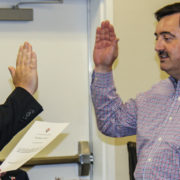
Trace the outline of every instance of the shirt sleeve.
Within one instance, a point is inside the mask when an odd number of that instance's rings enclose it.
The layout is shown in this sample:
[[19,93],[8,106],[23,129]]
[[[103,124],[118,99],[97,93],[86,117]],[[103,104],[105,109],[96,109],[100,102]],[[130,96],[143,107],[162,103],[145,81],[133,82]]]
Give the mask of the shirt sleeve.
[[41,105],[36,101],[32,95],[22,88],[18,87],[11,93],[4,104],[0,105],[0,150],[11,140],[14,135],[22,129],[28,124],[43,110]]
[[112,72],[105,73],[101,73],[93,72],[92,76],[91,91],[92,100],[94,105],[96,116],[98,129],[104,134],[113,137],[122,137],[126,136],[135,135],[136,134],[137,110],[136,101],[132,99],[130,99],[127,103],[123,104],[121,98],[117,95],[116,90],[114,85]]

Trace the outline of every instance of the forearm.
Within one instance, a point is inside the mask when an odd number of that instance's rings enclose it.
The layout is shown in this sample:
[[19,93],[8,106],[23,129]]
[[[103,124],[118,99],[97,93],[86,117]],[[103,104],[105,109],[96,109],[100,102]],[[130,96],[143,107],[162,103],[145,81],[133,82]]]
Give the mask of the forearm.
[[97,122],[98,127],[100,131],[106,135],[114,137],[120,137],[125,136],[132,135],[136,133],[136,110],[135,101],[131,101],[131,103],[129,104],[123,104],[119,96],[116,94],[116,90],[114,86],[112,77],[112,73],[111,72],[109,73],[104,73],[106,74],[99,73],[93,74],[93,78],[91,88],[93,104],[94,104],[96,114]]
[[0,105],[0,149],[2,149],[11,139],[16,133],[22,129],[30,122],[42,111],[42,107],[41,106],[28,92],[21,88],[16,88],[10,95],[7,99],[5,103],[2,105]]

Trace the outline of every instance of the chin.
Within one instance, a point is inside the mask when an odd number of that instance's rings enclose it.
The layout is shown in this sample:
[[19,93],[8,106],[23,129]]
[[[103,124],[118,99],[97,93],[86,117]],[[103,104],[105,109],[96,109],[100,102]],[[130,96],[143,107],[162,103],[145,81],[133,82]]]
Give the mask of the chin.
[[164,71],[169,74],[168,72],[172,69],[171,68],[164,64],[160,64],[160,68],[163,72]]
[[169,68],[163,63],[163,65],[161,62],[160,67],[160,69],[164,71]]

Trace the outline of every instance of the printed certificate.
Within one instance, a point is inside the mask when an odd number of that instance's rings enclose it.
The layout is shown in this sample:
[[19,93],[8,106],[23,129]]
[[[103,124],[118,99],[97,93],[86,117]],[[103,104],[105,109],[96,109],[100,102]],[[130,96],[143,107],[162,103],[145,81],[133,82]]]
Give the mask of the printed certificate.
[[44,148],[51,142],[63,131],[66,126],[67,128],[68,123],[58,123],[39,121],[35,121],[31,128],[28,131],[15,147],[0,166],[0,173],[15,170],[19,168],[34,156],[38,153]]

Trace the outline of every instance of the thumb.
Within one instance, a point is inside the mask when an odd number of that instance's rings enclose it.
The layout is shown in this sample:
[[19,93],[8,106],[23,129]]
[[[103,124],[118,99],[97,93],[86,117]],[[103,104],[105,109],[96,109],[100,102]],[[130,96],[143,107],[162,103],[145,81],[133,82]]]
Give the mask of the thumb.
[[112,44],[113,50],[117,50],[118,49],[118,45],[119,39],[117,38],[114,40],[113,40]]
[[118,42],[119,42],[119,38],[117,38],[113,41],[113,45],[116,46],[117,46]]
[[9,66],[8,69],[11,75],[12,79],[14,79],[15,75],[15,68],[11,66]]
[[118,45],[119,39],[117,38],[113,41],[113,45],[114,57],[116,59],[118,55]]

